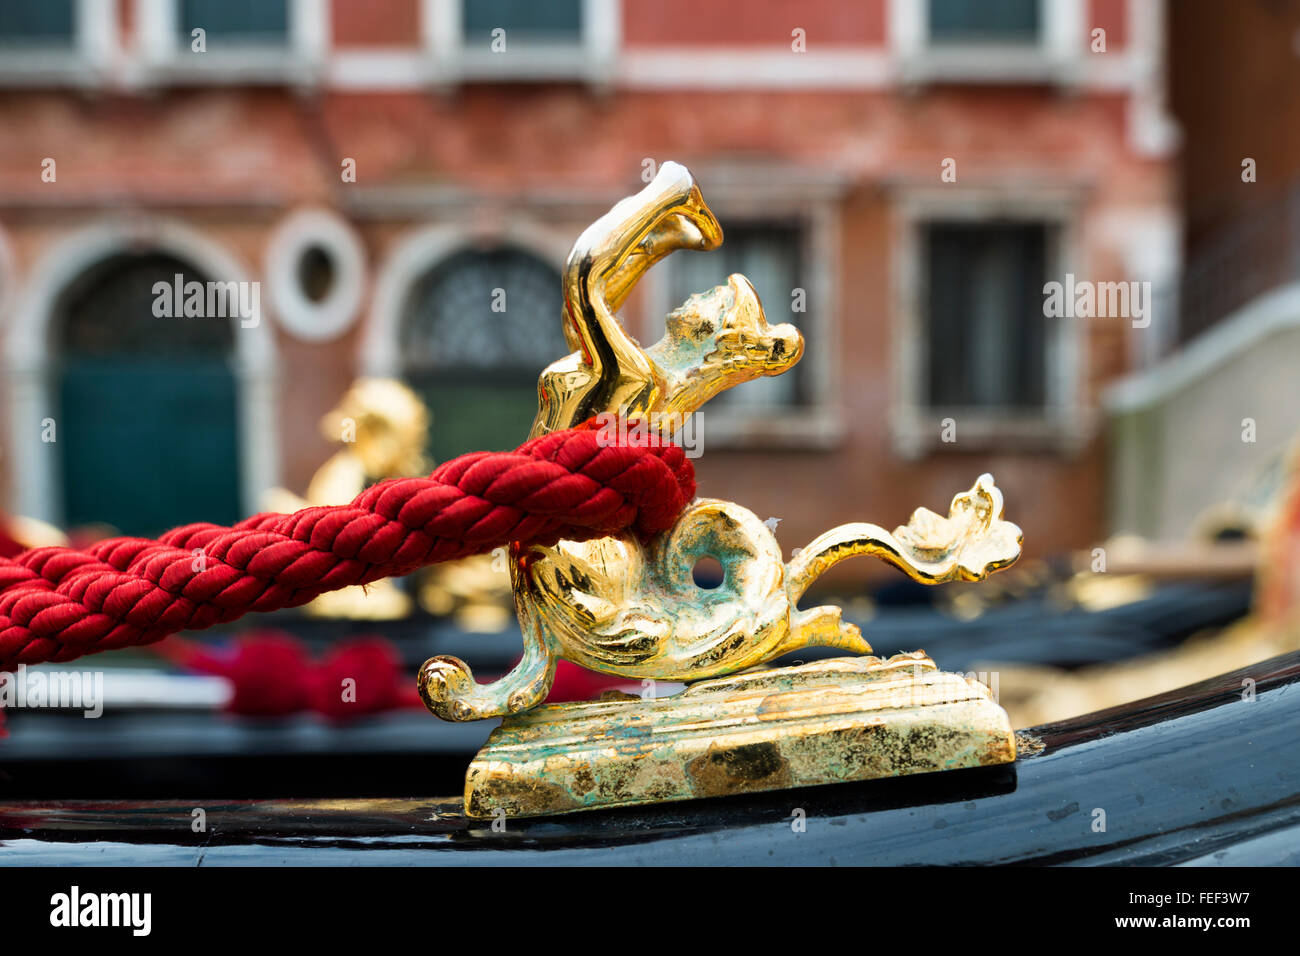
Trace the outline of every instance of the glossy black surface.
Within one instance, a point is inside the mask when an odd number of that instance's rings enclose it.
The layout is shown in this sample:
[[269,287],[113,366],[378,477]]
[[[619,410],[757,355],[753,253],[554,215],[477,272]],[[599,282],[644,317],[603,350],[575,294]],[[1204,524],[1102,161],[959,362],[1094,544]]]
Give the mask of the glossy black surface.
[[[372,717],[337,726],[307,713],[279,719],[243,718],[216,712],[108,709],[97,720],[47,710],[7,711],[12,736],[0,742],[0,800],[65,798],[154,799],[181,793],[203,793],[207,798],[385,796],[397,793],[453,793],[459,790],[465,766],[483,743],[495,722],[456,725],[434,720],[421,709]],[[879,655],[924,647],[947,671],[988,671],[990,662],[1071,665],[1117,660],[1170,647],[1188,636],[1239,618],[1248,607],[1250,582],[1165,582],[1140,600],[1104,610],[1061,609],[1045,587],[993,607],[973,620],[956,620],[931,604],[938,590],[904,581],[883,591],[874,617],[860,622]],[[447,621],[420,615],[381,626],[411,672],[433,654],[451,654],[469,661],[484,681],[511,668],[520,653],[521,639],[514,625],[499,634],[468,634]],[[258,617],[258,626],[288,629],[320,656],[342,638],[373,632],[377,625],[307,618],[294,611]],[[95,659],[97,665],[158,666],[156,657],[126,651]],[[842,654],[824,647],[788,655],[786,663]],[[210,631],[202,639],[229,640],[232,635]]]
[[[1036,729],[1045,749],[1010,766],[706,801],[508,822],[503,832],[461,817],[453,799],[213,801],[11,802],[0,805],[0,864],[321,864],[529,865],[800,864],[1295,864],[1300,859],[1300,655],[1292,653],[1158,698]],[[207,832],[191,829],[196,806],[206,812]],[[791,825],[796,808],[807,814],[804,833]],[[1253,682],[1254,696],[1242,693],[1244,681]],[[1105,829],[1098,829],[1098,809],[1105,812]]]

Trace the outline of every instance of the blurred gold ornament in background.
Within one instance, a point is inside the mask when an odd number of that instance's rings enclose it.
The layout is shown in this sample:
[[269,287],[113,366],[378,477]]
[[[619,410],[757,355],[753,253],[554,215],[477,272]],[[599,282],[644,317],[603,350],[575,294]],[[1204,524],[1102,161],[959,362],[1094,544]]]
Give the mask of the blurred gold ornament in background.
[[418,574],[416,591],[418,603],[426,612],[439,617],[450,616],[460,629],[472,633],[498,633],[509,628],[513,619],[512,592],[507,557],[503,551],[497,554],[478,555],[456,561],[445,562],[429,567]]
[[[384,479],[425,475],[434,467],[426,453],[431,418],[425,403],[410,387],[394,379],[362,378],[355,381],[336,406],[321,419],[320,432],[329,442],[342,446],[314,473],[304,498],[282,488],[272,489],[264,504],[268,510],[290,512],[308,506],[347,504],[368,486]],[[504,556],[483,555],[433,566],[414,575],[418,605],[435,616],[452,616],[462,629],[473,632],[497,632],[509,627],[511,592]],[[414,608],[411,597],[389,578],[361,587],[350,587],[323,594],[307,605],[304,612],[313,617],[362,620],[393,620],[408,617]]]
[[5,531],[16,541],[26,548],[59,547],[69,545],[67,535],[54,525],[34,518],[18,515],[10,515],[5,520]]
[[[400,381],[362,377],[351,386],[338,405],[321,419],[320,432],[329,442],[342,446],[313,474],[304,499],[283,488],[272,489],[265,502],[266,509],[288,513],[309,506],[345,505],[371,484],[382,479],[419,475],[429,470],[424,454],[429,424],[428,410],[418,396]],[[313,617],[365,620],[395,620],[410,615],[412,600],[391,579],[383,579],[366,586],[354,586],[322,594],[305,607],[305,613]]]
[[410,387],[396,380],[379,378],[360,378],[353,383],[338,405],[322,418],[319,431],[326,439],[344,445],[313,475],[306,498],[314,504],[345,504],[370,484],[389,478],[418,476],[427,473],[432,466],[425,454],[431,418],[424,403]]
[[1148,597],[1160,578],[1214,582],[1254,579],[1253,613],[1226,627],[1196,634],[1167,651],[1068,671],[1060,668],[991,662],[978,666],[998,671],[1000,696],[1016,727],[1032,726],[1109,708],[1206,680],[1300,648],[1300,583],[1288,580],[1297,564],[1293,555],[1300,554],[1300,443],[1298,439],[1289,451],[1252,478],[1234,497],[1204,512],[1194,539],[1163,546],[1130,536],[1116,537],[1092,553],[1105,554],[1105,568],[1094,567],[1092,555],[1079,554],[1076,574],[1068,583],[1068,592],[1080,606],[1093,610],[1116,607]]

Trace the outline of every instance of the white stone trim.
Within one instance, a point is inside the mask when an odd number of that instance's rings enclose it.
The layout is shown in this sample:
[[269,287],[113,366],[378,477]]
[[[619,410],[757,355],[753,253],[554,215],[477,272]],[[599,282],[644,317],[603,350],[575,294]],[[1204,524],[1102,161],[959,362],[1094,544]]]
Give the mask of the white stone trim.
[[[897,59],[883,47],[840,47],[830,50],[813,48],[802,54],[777,50],[724,47],[686,47],[656,46],[625,49],[612,68],[612,83],[619,88],[650,89],[764,90],[768,89],[879,90],[897,86],[902,76]],[[455,72],[445,67],[455,56],[441,52],[442,44],[425,37],[425,52],[386,48],[351,48],[334,52],[328,63],[327,80],[332,87],[350,91],[415,89],[437,82],[454,82]],[[1125,92],[1138,85],[1138,61],[1129,50],[1084,58],[1080,63],[1076,82],[1081,89]]]
[[584,0],[584,30],[583,43],[592,74],[596,79],[606,79],[612,75],[622,44],[622,0]]
[[900,193],[895,209],[892,248],[893,378],[890,423],[894,449],[903,458],[916,458],[945,445],[941,443],[940,421],[951,414],[958,419],[958,447],[1052,448],[1069,453],[1078,449],[1093,430],[1093,415],[1087,407],[1083,390],[1088,360],[1085,322],[1075,319],[1056,319],[1048,339],[1047,396],[1042,413],[1013,417],[982,409],[930,409],[925,402],[925,321],[921,229],[929,221],[986,220],[1045,222],[1055,226],[1048,254],[1049,276],[1071,272],[1087,276],[1080,233],[1080,196],[1076,191],[1009,183],[999,186],[906,189]]
[[929,41],[927,0],[889,0],[887,11],[887,34],[904,83],[949,82],[974,83],[1045,82],[1072,84],[1078,81],[1086,18],[1085,0],[1039,0],[1042,31],[1039,43],[1033,46],[977,44],[932,46]]
[[[5,373],[0,387],[10,414],[8,438],[13,466],[10,512],[61,524],[62,498],[55,446],[40,441],[40,419],[53,416],[56,403],[51,376],[51,325],[60,295],[84,271],[109,256],[149,248],[179,257],[216,279],[250,281],[255,277],[240,260],[193,228],[173,220],[124,218],[104,220],[76,231],[50,246],[22,279],[20,293],[5,340]],[[256,510],[265,491],[279,484],[277,365],[273,330],[263,320],[247,327],[235,316],[234,373],[236,377],[241,469],[241,506],[250,513]]]
[[449,79],[455,74],[451,66],[459,51],[463,36],[460,0],[421,0],[420,20],[422,45],[444,76]]
[[11,307],[16,300],[16,287],[17,278],[16,265],[10,241],[4,227],[0,224],[0,335],[4,334],[6,320],[11,313]]
[[[277,321],[298,338],[313,342],[328,341],[344,333],[358,317],[366,282],[366,265],[363,245],[351,225],[332,209],[300,209],[281,221],[274,229],[268,241],[264,268]],[[312,246],[320,246],[332,260],[335,271],[333,286],[323,301],[314,303],[303,294],[297,273],[300,257]]]
[[[616,68],[617,86],[638,89],[712,89],[729,90],[752,89],[887,89],[905,82],[917,82],[916,76],[909,76],[897,57],[882,47],[858,46],[825,50],[811,49],[801,55],[778,50],[748,50],[731,47],[637,47],[623,53]],[[1138,60],[1128,51],[1097,55],[1078,60],[1070,81],[1084,90],[1125,92],[1138,85]],[[1042,79],[1041,63],[1031,63],[1017,73],[1004,77],[1002,81],[1030,81]]]
[[332,88],[350,91],[399,91],[415,89],[431,84],[436,76],[434,62],[426,52],[387,48],[349,48],[332,53],[327,65],[327,80]]
[[116,4],[103,0],[76,0],[74,11],[74,44],[72,49],[33,49],[6,51],[0,57],[0,84],[7,86],[35,86],[57,83],[79,86],[93,86],[104,82],[121,51]]
[[206,83],[283,82],[314,83],[323,73],[330,87],[349,90],[411,90],[437,82],[448,84],[477,79],[526,81],[576,78],[634,88],[784,89],[876,89],[936,79],[964,82],[1068,82],[1088,89],[1131,90],[1135,98],[1129,112],[1130,133],[1143,155],[1165,155],[1177,145],[1178,132],[1165,107],[1164,0],[1131,0],[1127,4],[1129,43],[1125,51],[1089,56],[1086,50],[1086,7],[1083,0],[1044,0],[1044,42],[1039,50],[1009,49],[991,57],[985,47],[973,54],[926,49],[924,0],[889,0],[885,45],[819,49],[814,41],[807,53],[728,46],[709,47],[652,45],[622,49],[620,0],[584,0],[584,35],[581,44],[532,56],[468,57],[462,43],[460,0],[420,0],[420,34],[411,48],[332,48],[328,0],[290,0],[290,53],[253,51],[181,56],[175,32],[176,0],[134,0],[140,54],[126,59],[115,5],[107,0],[77,0],[78,48],[74,53],[20,52],[0,58],[0,83],[8,86],[63,82],[79,85],[101,85],[117,63],[123,62],[127,86],[200,79]]
[[214,50],[209,42],[207,53],[193,54],[180,44],[176,27],[177,0],[136,0],[137,29],[140,39],[140,57],[134,65],[133,85],[161,84],[169,82],[201,81],[205,84],[263,82],[291,82],[309,85],[317,80],[323,68],[330,45],[330,9],[328,0],[288,0],[289,50]]
[[623,54],[617,67],[617,82],[622,86],[651,89],[703,88],[707,89],[800,88],[837,89],[883,88],[896,82],[895,65],[887,51],[873,47],[821,50],[814,48],[802,53],[785,50],[747,50],[735,47],[652,47],[632,49]]
[[1126,107],[1130,140],[1139,155],[1159,158],[1171,155],[1181,142],[1182,131],[1168,109],[1167,96],[1166,23],[1166,0],[1127,0],[1126,5],[1131,56],[1132,94]]
[[1104,401],[1108,412],[1115,414],[1132,413],[1162,403],[1175,393],[1206,377],[1217,368],[1226,365],[1267,337],[1282,331],[1300,326],[1300,281],[1262,294],[1211,327],[1193,340],[1178,353],[1149,369],[1116,382],[1106,392]]
[[928,0],[888,0],[886,11],[886,36],[892,53],[899,60],[904,61],[920,56],[925,49],[927,29],[924,5]]
[[1079,60],[1084,56],[1087,49],[1085,44],[1088,0],[1040,0],[1041,17],[1043,25],[1043,44],[1047,53],[1053,62],[1062,65],[1073,72],[1077,70]]
[[[578,76],[635,89],[887,89],[897,84],[943,78],[961,82],[1061,82],[1092,90],[1137,91],[1154,82],[1163,84],[1160,23],[1164,0],[1135,0],[1128,5],[1130,39],[1126,50],[1093,55],[1087,51],[1087,15],[1084,0],[1044,0],[1044,42],[1037,50],[1014,49],[989,56],[985,47],[964,59],[962,51],[943,51],[936,61],[926,47],[923,0],[890,0],[885,44],[820,48],[813,37],[807,52],[734,46],[621,45],[621,9],[618,3],[590,0],[584,49],[575,48],[568,56],[545,56],[542,62],[511,63],[500,57],[467,68],[463,56],[460,0],[421,0],[419,49],[349,49],[333,52],[328,65],[329,83],[338,88],[353,90],[413,89],[432,83],[454,84],[465,79],[540,80]],[[1134,118],[1134,135],[1147,136],[1151,127]]]
[[400,378],[403,370],[400,339],[403,310],[414,284],[444,260],[461,251],[474,248],[509,246],[532,254],[551,265],[562,274],[570,246],[568,238],[545,227],[522,219],[474,228],[450,223],[417,227],[398,240],[386,256],[376,277],[370,313],[359,342],[358,365],[363,375]]
[[577,44],[556,45],[553,49],[509,51],[504,54],[466,49],[460,0],[421,0],[421,34],[425,49],[432,59],[435,82],[447,85],[476,81],[542,82],[577,78],[598,85],[608,84],[612,78],[621,43],[621,0],[582,0],[582,38]]

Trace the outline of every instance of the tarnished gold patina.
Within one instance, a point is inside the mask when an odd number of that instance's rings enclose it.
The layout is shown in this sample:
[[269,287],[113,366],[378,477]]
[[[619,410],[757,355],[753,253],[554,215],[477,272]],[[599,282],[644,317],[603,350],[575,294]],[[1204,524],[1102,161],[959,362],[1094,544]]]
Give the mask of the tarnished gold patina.
[[[988,474],[954,499],[947,518],[922,508],[894,532],[859,522],[827,531],[786,563],[773,533],[751,512],[731,502],[700,498],[687,507],[674,526],[645,546],[631,535],[513,550],[511,572],[524,644],[524,657],[512,672],[492,684],[478,685],[464,662],[445,656],[427,660],[419,676],[420,692],[432,712],[452,721],[507,716],[474,764],[467,781],[467,812],[527,814],[975,765],[1014,759],[1014,743],[1005,715],[987,694],[973,693],[964,678],[937,674],[924,656],[906,661],[918,674],[898,679],[898,660],[849,659],[728,678],[801,647],[826,646],[867,655],[871,648],[836,606],[799,610],[796,603],[815,579],[835,563],[856,555],[878,556],[921,582],[975,581],[1014,562],[1020,553],[1020,529],[1002,519],[1002,496]],[[722,232],[686,168],[666,162],[653,182],[584,231],[571,253],[564,277],[567,341],[576,350],[542,372],[534,437],[604,414],[669,432],[725,388],[791,368],[803,353],[803,338],[792,325],[768,325],[756,292],[742,275],[690,299],[668,315],[665,338],[644,349],[624,330],[615,313],[645,269],[677,249],[716,249]],[[644,704],[564,705],[517,717],[546,699],[559,657],[599,672],[632,678],[695,682],[681,697]],[[743,725],[743,736],[723,747],[760,745],[782,755],[788,770],[761,779],[742,773],[733,784],[699,785],[683,776],[701,741]],[[707,555],[723,564],[724,583],[711,591],[695,586],[692,568]],[[940,700],[921,692],[903,707],[895,690],[945,687]],[[601,744],[624,736],[622,726],[649,750]],[[619,769],[629,759],[642,770]]]
[[1015,738],[988,688],[972,679],[940,671],[920,652],[883,660],[873,657],[846,658],[751,672],[694,684],[673,697],[544,706],[507,720],[471,764],[466,783],[466,810],[469,816],[532,816],[600,807],[728,795],[1005,763],[1015,758]]

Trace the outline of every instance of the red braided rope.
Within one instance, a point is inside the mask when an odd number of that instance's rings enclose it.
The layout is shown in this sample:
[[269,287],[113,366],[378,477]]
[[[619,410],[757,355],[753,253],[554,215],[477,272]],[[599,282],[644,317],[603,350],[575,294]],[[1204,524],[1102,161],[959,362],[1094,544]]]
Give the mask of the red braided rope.
[[85,550],[40,547],[0,561],[0,670],[45,661],[67,661],[89,653],[155,642],[173,633],[232,621],[250,611],[267,611],[302,605],[323,592],[410,572],[425,565],[481,553],[509,543],[551,544],[562,538],[581,540],[631,530],[644,537],[667,528],[696,491],[692,466],[680,447],[653,437],[635,447],[609,444],[591,423],[529,441],[513,452],[468,454],[445,463],[426,478],[391,479],[370,487],[347,506],[307,508],[291,514],[259,514],[229,528],[197,523],[172,530],[157,539],[109,538]]

